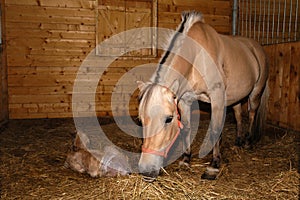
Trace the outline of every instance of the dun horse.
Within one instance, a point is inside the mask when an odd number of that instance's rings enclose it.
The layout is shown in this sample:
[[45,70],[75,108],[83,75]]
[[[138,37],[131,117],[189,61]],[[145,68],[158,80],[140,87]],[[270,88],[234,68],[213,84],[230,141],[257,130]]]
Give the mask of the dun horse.
[[[139,117],[143,125],[143,140],[142,152],[139,162],[139,169],[145,181],[153,181],[157,177],[170,148],[180,133],[183,135],[184,152],[182,163],[188,164],[191,158],[190,143],[191,126],[190,121],[190,107],[193,101],[200,100],[211,104],[211,122],[207,133],[208,141],[213,147],[213,158],[202,177],[206,179],[216,179],[221,160],[219,145],[220,135],[222,131],[226,109],[227,106],[233,106],[235,116],[237,123],[237,133],[236,144],[241,145],[244,140],[242,134],[241,100],[248,96],[249,122],[249,129],[245,137],[248,143],[259,138],[261,134],[267,98],[267,89],[266,85],[268,74],[267,58],[261,46],[253,40],[245,38],[220,35],[211,27],[205,23],[201,13],[195,12],[184,12],[182,16],[182,20],[175,33],[168,44],[168,48],[163,55],[156,70],[149,82],[137,82],[140,92]],[[198,50],[187,43],[189,37],[204,49]],[[176,47],[188,57],[187,59],[171,51]],[[186,36],[180,38],[180,34]]]

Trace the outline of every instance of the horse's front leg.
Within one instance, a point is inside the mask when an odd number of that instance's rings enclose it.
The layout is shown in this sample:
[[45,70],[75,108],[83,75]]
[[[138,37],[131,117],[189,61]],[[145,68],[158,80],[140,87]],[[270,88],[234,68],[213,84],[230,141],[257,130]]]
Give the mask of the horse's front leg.
[[213,148],[213,157],[211,161],[209,166],[207,167],[205,172],[202,174],[201,178],[204,179],[212,180],[216,179],[216,178],[219,173],[219,169],[221,162],[220,144],[221,137],[216,143]]
[[223,127],[225,119],[226,110],[225,103],[225,97],[223,92],[219,90],[219,92],[212,95],[211,98],[211,113],[212,111],[211,118],[209,128],[205,137],[203,143],[199,152],[199,157],[201,158],[205,156],[213,149],[213,157],[211,162],[204,173],[200,178],[212,180],[216,179],[216,178],[219,173],[219,169],[221,162],[220,144],[221,134]]
[[181,121],[184,127],[181,133],[181,137],[183,142],[183,152],[182,159],[179,163],[180,165],[184,165],[189,166],[189,165],[191,158],[191,147],[190,149],[191,141],[191,121],[190,123],[191,115],[191,106],[192,102],[191,101],[183,100],[179,102],[179,106],[181,114]]

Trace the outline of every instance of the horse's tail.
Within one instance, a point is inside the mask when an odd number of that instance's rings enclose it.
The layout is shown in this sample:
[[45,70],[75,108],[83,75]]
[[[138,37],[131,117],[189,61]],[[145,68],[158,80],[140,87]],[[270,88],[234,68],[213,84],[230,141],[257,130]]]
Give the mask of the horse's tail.
[[260,104],[257,110],[253,125],[252,132],[251,134],[253,138],[253,141],[256,142],[260,139],[263,133],[266,129],[267,115],[268,106],[269,92],[268,81],[267,81],[263,92],[261,97]]

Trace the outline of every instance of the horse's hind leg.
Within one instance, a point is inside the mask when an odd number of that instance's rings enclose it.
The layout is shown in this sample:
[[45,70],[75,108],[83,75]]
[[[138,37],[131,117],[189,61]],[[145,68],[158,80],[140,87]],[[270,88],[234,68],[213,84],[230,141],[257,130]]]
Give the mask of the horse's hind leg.
[[259,101],[252,99],[252,100],[249,98],[248,106],[249,124],[248,132],[246,136],[246,144],[249,145],[253,143],[254,137],[253,128],[254,120],[256,113],[257,108],[259,104]]
[[258,108],[260,105],[261,98],[263,94],[263,89],[265,88],[260,87],[256,87],[252,92],[249,97],[248,103],[249,121],[249,126],[248,133],[246,136],[246,145],[251,145],[251,144],[259,139],[259,133],[256,132],[259,132],[260,127],[257,127],[259,124],[254,125],[255,120],[257,113]]
[[234,106],[233,107],[234,112],[237,125],[237,132],[235,144],[237,146],[241,146],[243,145],[242,134],[242,110],[241,103],[238,104]]

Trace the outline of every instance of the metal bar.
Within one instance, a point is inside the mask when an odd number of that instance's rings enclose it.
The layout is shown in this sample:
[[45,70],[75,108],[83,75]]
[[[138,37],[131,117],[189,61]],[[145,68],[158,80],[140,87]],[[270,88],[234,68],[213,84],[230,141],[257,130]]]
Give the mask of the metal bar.
[[294,41],[297,41],[298,37],[297,39],[297,32],[299,35],[299,32],[297,30],[298,16],[298,11],[299,5],[298,0],[296,2],[296,6],[295,21],[295,30]]
[[288,32],[289,30],[288,35],[288,41],[291,41],[291,30],[292,16],[293,2],[293,0],[291,0],[290,3],[290,14],[289,21],[289,25],[288,30],[289,28]]
[[266,43],[269,44],[269,34],[270,20],[270,1],[272,0],[268,0],[268,12],[267,16],[268,14],[267,21],[267,34]]
[[279,36],[280,22],[280,9],[281,11],[280,1],[277,2],[279,2],[278,5],[279,3],[278,12],[278,17],[277,26],[277,30],[276,43],[279,43]]
[[233,15],[232,28],[232,35],[236,35],[237,25],[237,13],[238,9],[237,11],[238,6],[237,3],[238,5],[238,0],[234,0],[233,5],[233,10],[232,17]]
[[275,27],[275,16],[276,2],[275,4],[276,0],[273,0],[273,9],[272,24],[272,43],[274,43],[274,32],[275,30],[274,31]]
[[283,22],[282,37],[282,42],[286,41],[285,40],[285,24],[286,18],[285,20],[286,16],[286,0],[284,0],[284,11]]
[[[0,46],[2,43],[2,5],[0,5]],[[1,49],[0,49],[1,52],[3,50]]]
[[241,5],[240,7],[241,3],[241,0],[238,0],[238,23],[237,21],[238,25],[237,24],[238,30],[237,28],[238,32],[238,33],[236,34],[241,35],[241,11],[242,13],[241,9]]
[[258,41],[260,41],[260,36],[261,22],[261,4],[262,4],[261,0],[260,0],[259,9],[259,17],[258,30]]
[[284,42],[296,41],[300,39],[299,23],[299,0],[234,0],[233,11],[233,22],[232,31],[234,35],[238,34],[258,40],[262,44],[274,44]]
[[263,15],[263,20],[262,35],[262,44],[264,44],[265,36],[265,20],[266,10],[265,12],[266,6],[266,0],[264,0]]
[[242,20],[242,27],[241,25],[242,29],[241,27],[242,32],[241,30],[242,36],[244,36],[244,1],[242,1],[242,5],[243,3],[242,8],[242,13],[241,11],[242,15],[241,14],[242,18],[241,22]]
[[251,39],[251,33],[252,29],[251,31],[252,26],[251,28],[252,22],[252,16],[251,18],[252,14],[252,0],[249,0],[249,36]]
[[253,30],[254,34],[253,39],[256,39],[256,17],[257,13],[256,4],[256,0],[254,2],[255,11],[254,9],[254,32]]
[[246,35],[244,36],[248,37],[248,1],[246,0],[246,22],[244,23],[246,23],[245,27],[247,27],[245,29]]

